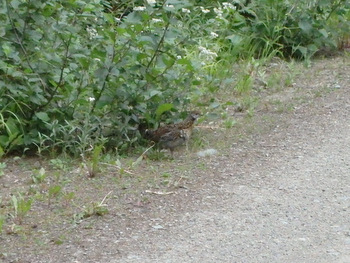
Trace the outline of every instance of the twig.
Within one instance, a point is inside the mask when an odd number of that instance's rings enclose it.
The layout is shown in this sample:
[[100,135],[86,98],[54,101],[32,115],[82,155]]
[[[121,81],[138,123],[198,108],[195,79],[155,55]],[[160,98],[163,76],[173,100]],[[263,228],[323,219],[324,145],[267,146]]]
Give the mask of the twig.
[[142,153],[141,156],[144,156],[149,150],[155,146],[155,145],[154,141],[153,144]]
[[166,195],[175,194],[176,192],[171,191],[173,192],[161,192],[157,191],[145,190],[146,193],[150,193],[158,195]]
[[197,128],[210,129],[214,130],[215,129],[224,129],[224,128],[217,126],[208,126],[202,125],[204,126],[200,125],[196,125],[195,127]]
[[165,36],[167,32],[170,25],[170,18],[169,21],[165,26],[163,34],[160,39],[157,45],[156,49],[147,66],[146,67],[146,71],[147,73],[152,63],[156,57],[160,50],[160,46],[161,46],[165,38]]
[[106,194],[102,201],[100,202],[99,206],[103,206],[105,204],[103,204],[105,200],[113,191],[110,191],[110,192]]
[[101,164],[109,166],[116,168],[120,170],[124,170],[122,171],[128,174],[133,175],[134,175],[134,173],[130,171],[120,167],[120,166],[107,163],[101,163]]

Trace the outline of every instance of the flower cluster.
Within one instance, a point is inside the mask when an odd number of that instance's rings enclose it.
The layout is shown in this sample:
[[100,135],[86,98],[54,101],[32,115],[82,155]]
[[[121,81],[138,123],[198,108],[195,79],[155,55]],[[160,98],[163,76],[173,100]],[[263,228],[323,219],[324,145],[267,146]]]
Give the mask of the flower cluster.
[[133,11],[143,11],[147,8],[144,6],[137,6],[133,8]]
[[217,53],[213,52],[208,49],[204,47],[201,46],[197,49],[199,49],[200,53],[199,53],[201,57],[205,57],[207,59],[213,59],[217,57]]
[[163,20],[162,19],[152,18],[152,22],[156,23],[163,22]]
[[223,16],[223,12],[221,8],[214,8],[214,12],[216,13],[218,18],[222,18]]
[[91,27],[87,27],[86,30],[89,35],[89,39],[93,39],[97,37],[98,35],[97,30],[95,28]]
[[217,33],[213,32],[210,33],[211,38],[217,38],[219,35]]
[[223,3],[222,4],[224,9],[229,10],[236,10],[236,7],[231,4],[232,3],[225,2]]
[[150,5],[155,5],[156,4],[156,0],[147,0],[147,3]]

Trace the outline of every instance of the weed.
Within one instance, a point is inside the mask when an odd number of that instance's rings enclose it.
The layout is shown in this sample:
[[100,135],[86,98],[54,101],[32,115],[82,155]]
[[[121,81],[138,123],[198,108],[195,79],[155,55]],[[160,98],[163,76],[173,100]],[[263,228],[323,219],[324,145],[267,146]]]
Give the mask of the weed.
[[150,151],[148,155],[147,155],[150,160],[157,161],[166,160],[167,158],[166,154],[162,151],[158,150],[160,149],[157,149]]
[[200,134],[196,133],[191,137],[190,144],[192,151],[195,150],[199,149],[206,146],[207,144],[207,143],[206,139],[202,136],[201,137],[201,132]]
[[87,171],[89,177],[95,177],[98,173],[100,171],[100,167],[99,165],[101,156],[102,148],[103,150],[103,145],[101,144],[102,145],[97,145],[93,147],[92,146],[89,150],[90,153],[92,150],[91,158],[87,161],[83,152],[81,155],[83,160],[82,165]]
[[247,74],[240,76],[237,83],[235,87],[236,91],[240,94],[248,93],[252,88],[252,85],[253,83],[251,75]]
[[84,219],[95,215],[98,216],[102,216],[108,213],[109,212],[106,204],[104,204],[104,203],[106,199],[112,192],[111,190],[103,199],[101,202],[93,202],[86,206],[82,212],[74,214],[73,219],[75,223],[79,223]]
[[162,185],[167,186],[170,184],[172,175],[169,173],[166,172],[162,174],[161,177],[163,178],[161,182]]
[[70,202],[75,198],[75,193],[73,192],[68,192],[63,194],[63,198],[66,208]]
[[11,202],[14,212],[11,216],[15,219],[13,220],[17,220],[18,224],[22,224],[24,216],[28,213],[31,208],[31,207],[33,200],[32,198],[26,198],[21,195],[23,194],[18,193],[16,197],[16,195],[12,195],[11,200]]
[[62,193],[62,186],[58,185],[53,185],[55,186],[51,186],[48,191],[48,204],[50,207],[51,203],[52,198],[58,198]]
[[57,238],[52,240],[55,245],[62,245],[64,243],[65,237],[63,236],[61,236]]
[[5,221],[5,216],[1,214],[0,215],[0,235],[2,232]]
[[35,169],[32,173],[31,176],[33,183],[37,184],[42,183],[47,176],[45,169],[42,166],[39,170]]
[[0,162],[0,177],[1,177],[5,174],[4,170],[7,166],[5,162]]
[[258,98],[257,97],[249,96],[244,96],[240,102],[239,105],[241,111],[254,112],[254,110],[258,104],[259,102]]
[[163,178],[167,178],[171,177],[171,174],[166,172],[161,175]]
[[273,72],[268,78],[267,82],[267,86],[270,88],[272,88],[277,91],[281,90],[281,89],[283,86],[282,80],[282,76],[281,73],[277,72]]
[[226,119],[223,123],[225,128],[229,129],[233,127],[237,122],[236,120],[232,119]]
[[49,162],[53,169],[63,170],[63,171],[67,170],[67,162],[61,159],[55,158],[56,159],[51,159],[50,162]]

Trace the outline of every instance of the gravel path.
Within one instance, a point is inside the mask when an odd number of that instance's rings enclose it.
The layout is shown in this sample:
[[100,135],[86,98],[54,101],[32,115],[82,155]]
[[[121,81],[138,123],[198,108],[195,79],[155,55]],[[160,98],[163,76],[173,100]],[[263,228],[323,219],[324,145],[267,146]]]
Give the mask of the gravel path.
[[130,229],[129,238],[123,241],[123,248],[128,248],[116,262],[320,262],[350,262],[350,91],[348,85],[332,91],[293,111],[284,115],[285,120],[281,126],[276,125],[269,134],[259,135],[246,144],[232,147],[230,153],[212,161],[212,169],[208,173],[208,180],[197,192],[182,211],[167,217],[164,213],[154,217],[152,222],[146,222],[143,229]]

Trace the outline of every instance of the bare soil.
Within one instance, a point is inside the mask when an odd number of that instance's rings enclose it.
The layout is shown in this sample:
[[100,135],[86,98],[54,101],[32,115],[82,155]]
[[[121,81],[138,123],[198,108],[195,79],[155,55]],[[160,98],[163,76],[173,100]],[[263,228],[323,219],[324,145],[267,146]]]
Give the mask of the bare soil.
[[[181,149],[176,153],[175,160],[145,160],[129,174],[108,166],[97,178],[87,179],[83,169],[71,170],[72,166],[56,168],[48,165],[49,160],[34,159],[6,160],[8,166],[0,180],[2,202],[0,208],[2,212],[11,214],[11,195],[20,192],[36,197],[31,209],[21,222],[9,215],[0,238],[0,261],[9,262],[213,262],[350,262],[350,57],[344,56],[313,61],[310,68],[301,68],[301,72],[289,87],[260,90],[257,94],[259,101],[253,114],[239,113],[232,108],[227,108],[227,114],[238,122],[232,129],[222,129],[221,123],[201,123],[197,129],[191,152]],[[108,213],[101,216],[82,217],[93,202],[101,203],[108,209]],[[30,173],[44,166],[49,175],[43,183],[33,185],[30,180]],[[56,184],[63,186],[63,194],[48,202],[47,193],[49,188]],[[198,157],[195,151],[213,147],[219,153],[205,157]],[[64,200],[64,193],[75,193],[73,200]],[[277,62],[270,67],[280,67]]]

